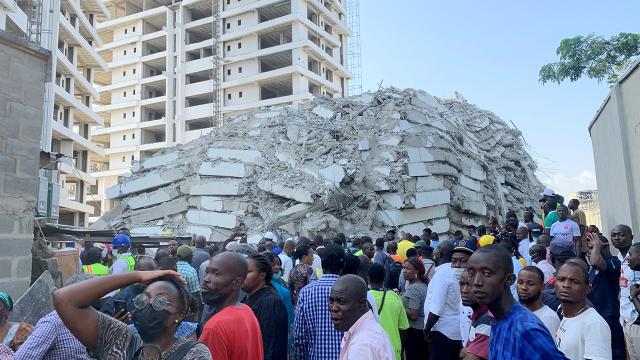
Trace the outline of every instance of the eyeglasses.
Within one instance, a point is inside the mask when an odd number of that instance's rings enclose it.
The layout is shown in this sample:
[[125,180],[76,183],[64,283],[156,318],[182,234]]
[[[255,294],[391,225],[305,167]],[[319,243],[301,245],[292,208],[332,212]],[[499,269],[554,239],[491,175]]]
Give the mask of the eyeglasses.
[[168,306],[172,304],[172,303],[168,301],[167,297],[163,295],[159,295],[151,299],[146,294],[142,293],[135,297],[133,302],[136,309],[140,310],[144,308],[149,304],[157,311],[163,310],[167,310]]

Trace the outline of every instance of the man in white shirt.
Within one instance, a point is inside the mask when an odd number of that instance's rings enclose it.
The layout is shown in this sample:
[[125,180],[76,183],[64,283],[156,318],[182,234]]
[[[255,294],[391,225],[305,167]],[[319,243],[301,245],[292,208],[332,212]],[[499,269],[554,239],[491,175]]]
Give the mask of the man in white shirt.
[[611,332],[609,326],[594,308],[589,307],[586,302],[586,296],[591,290],[588,274],[588,266],[580,259],[570,259],[558,269],[554,285],[561,304],[563,318],[557,331],[555,341],[558,348],[571,360],[581,360],[585,359],[596,360],[607,360],[612,359],[611,339]]
[[545,282],[543,282],[544,278],[543,272],[537,266],[526,266],[518,274],[516,283],[519,302],[538,317],[547,328],[554,338],[560,323],[558,315],[550,308],[543,303],[541,297]]
[[516,238],[518,242],[518,251],[526,261],[527,265],[531,265],[531,258],[529,252],[530,244],[529,231],[525,224],[525,226],[519,226],[516,231]]
[[551,225],[550,232],[550,236],[554,239],[561,239],[572,240],[576,244],[580,244],[581,232],[578,224],[568,218],[569,212],[568,208],[564,205],[558,205],[556,210],[559,218],[559,220]]
[[543,245],[539,244],[534,244],[529,249],[529,253],[533,264],[541,270],[544,276],[544,283],[547,283],[553,276],[555,272],[555,268],[550,264],[546,258],[547,254],[547,250]]
[[458,359],[459,353],[462,347],[460,328],[460,310],[461,298],[459,290],[459,285],[453,273],[451,264],[454,245],[448,241],[444,241],[437,247],[435,261],[437,265],[435,273],[428,287],[424,310],[426,321],[424,332],[430,339],[429,349],[431,359]]
[[630,290],[632,285],[640,284],[640,271],[635,271],[631,269],[627,257],[630,248],[633,242],[633,233],[629,226],[620,224],[614,227],[611,231],[610,236],[611,242],[615,248],[619,250],[618,257],[622,263],[622,272],[619,280],[620,288],[620,313],[628,352],[631,359],[640,359],[640,316],[632,301]]
[[295,247],[295,242],[291,239],[287,239],[284,244],[282,252],[278,256],[282,263],[282,277],[287,282],[289,274],[293,267],[293,261],[291,257],[293,254]]

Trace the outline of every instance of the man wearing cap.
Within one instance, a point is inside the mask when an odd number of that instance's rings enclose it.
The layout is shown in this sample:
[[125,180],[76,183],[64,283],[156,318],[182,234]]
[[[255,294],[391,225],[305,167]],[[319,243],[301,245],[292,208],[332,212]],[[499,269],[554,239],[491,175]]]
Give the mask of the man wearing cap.
[[111,270],[111,274],[118,274],[130,272],[134,271],[135,263],[135,259],[132,255],[130,251],[131,241],[128,235],[124,234],[117,234],[113,239],[111,244],[113,249],[116,251],[114,255],[116,259],[112,266]]
[[556,211],[558,215],[558,221],[551,225],[550,232],[550,236],[554,239],[562,239],[571,240],[576,248],[576,254],[579,254],[579,250],[581,247],[581,232],[578,224],[568,218],[569,212],[568,208],[564,205],[558,205]]
[[193,317],[195,319],[199,319],[200,305],[202,303],[201,296],[201,288],[197,272],[191,265],[193,257],[193,250],[187,245],[180,245],[177,250],[177,261],[176,263],[177,271],[183,279],[187,282],[185,286],[186,290],[191,294],[193,300],[191,305]]
[[[476,242],[468,240],[461,240],[454,243],[454,248],[452,254],[452,261],[451,265],[455,279],[455,283],[459,285],[461,278],[463,272],[466,270],[467,262],[471,256],[477,249]],[[468,306],[464,306],[460,297],[460,302],[459,306],[460,312],[460,332],[462,340],[462,345],[465,346],[468,340],[470,327],[472,323],[471,318],[474,310]],[[460,290],[459,286],[456,290]]]
[[[567,240],[558,239],[556,240],[552,240],[550,244],[550,261],[556,271],[569,259],[575,257],[575,248],[572,242]],[[555,276],[546,283],[542,296],[543,303],[558,313],[561,303],[556,294],[554,285],[555,283]]]

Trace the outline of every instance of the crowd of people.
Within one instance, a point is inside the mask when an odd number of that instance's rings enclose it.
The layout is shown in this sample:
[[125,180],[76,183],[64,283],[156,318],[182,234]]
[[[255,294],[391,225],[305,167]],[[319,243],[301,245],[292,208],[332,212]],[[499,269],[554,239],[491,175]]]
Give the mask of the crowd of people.
[[65,286],[53,293],[54,310],[33,326],[7,321],[14,303],[8,294],[0,292],[0,359],[205,359],[254,360],[465,359],[640,359],[640,243],[633,243],[632,229],[624,224],[613,227],[606,238],[594,225],[588,226],[576,198],[565,204],[564,199],[548,188],[541,196],[542,220],[536,223],[534,211],[524,211],[520,220],[516,211],[508,211],[502,224],[493,216],[484,224],[467,226],[466,234],[459,230],[446,240],[426,227],[419,236],[392,229],[375,239],[365,236],[347,238],[342,232],[330,238],[297,236],[283,241],[269,231],[258,244],[247,244],[244,234],[236,233],[223,243],[214,244],[197,235],[192,244],[180,244],[174,239],[151,255],[143,248],[133,246],[128,229],[120,229],[109,246],[85,244],[80,251],[79,273],[66,281]]

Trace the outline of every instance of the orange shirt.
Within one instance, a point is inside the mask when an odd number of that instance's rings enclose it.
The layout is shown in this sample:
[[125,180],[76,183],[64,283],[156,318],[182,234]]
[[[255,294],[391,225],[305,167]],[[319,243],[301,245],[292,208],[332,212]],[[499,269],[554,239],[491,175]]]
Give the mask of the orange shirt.
[[261,333],[259,324],[252,310],[245,303],[238,306],[231,306],[227,307],[209,319],[205,325],[199,341],[205,344],[209,349],[213,359],[220,360],[263,360],[263,346]]

